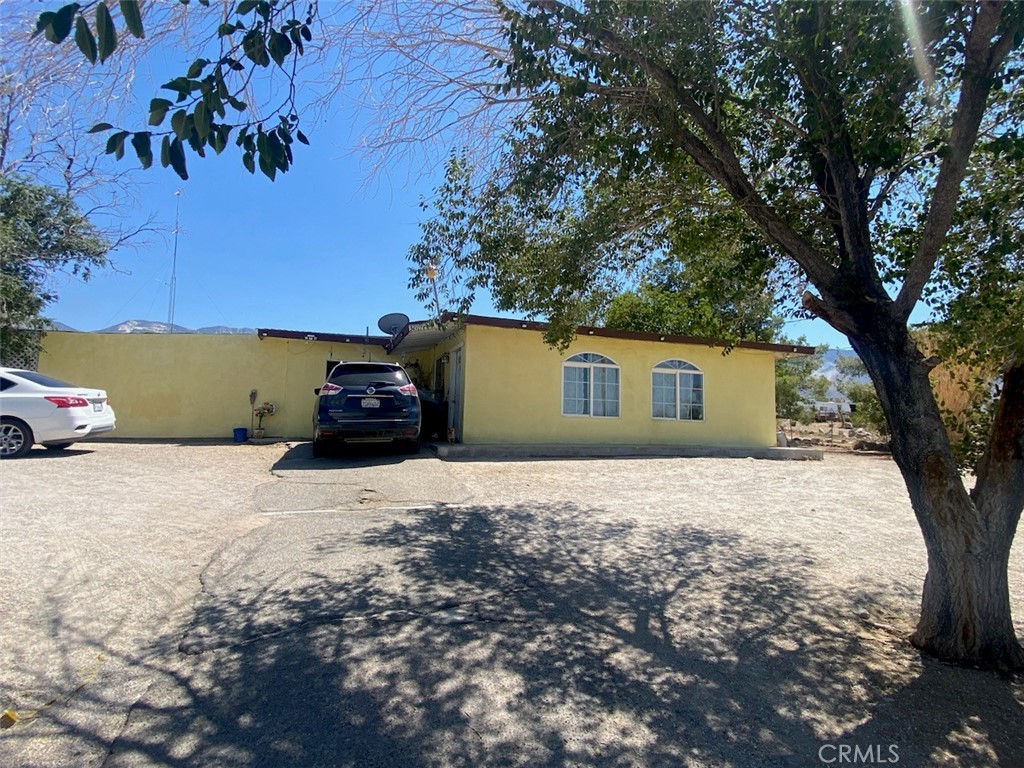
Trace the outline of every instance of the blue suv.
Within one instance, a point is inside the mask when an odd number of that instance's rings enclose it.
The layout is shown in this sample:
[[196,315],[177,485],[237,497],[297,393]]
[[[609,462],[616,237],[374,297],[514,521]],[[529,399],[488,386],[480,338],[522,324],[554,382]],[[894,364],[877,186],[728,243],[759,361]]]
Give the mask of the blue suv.
[[324,385],[314,390],[317,398],[313,416],[313,441],[312,448],[314,457],[324,456],[332,445],[348,443],[375,443],[400,441],[412,447],[418,442],[421,426],[421,407],[417,389],[404,369],[399,364],[379,362],[343,362],[335,366]]

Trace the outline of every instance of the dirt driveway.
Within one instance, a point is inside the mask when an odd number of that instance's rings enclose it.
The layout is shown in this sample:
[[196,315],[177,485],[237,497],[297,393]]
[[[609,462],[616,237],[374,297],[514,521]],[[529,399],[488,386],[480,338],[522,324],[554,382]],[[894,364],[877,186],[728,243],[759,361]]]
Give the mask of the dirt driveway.
[[[102,443],[0,465],[0,578],[6,592],[0,617],[0,705],[18,719],[0,732],[0,766],[508,766],[800,766],[893,763],[904,765],[1024,766],[1024,682],[927,662],[906,645],[924,571],[924,549],[898,471],[884,458],[829,455],[823,463],[685,458],[443,463],[429,456],[312,460],[308,444],[255,446]],[[1019,541],[1010,562],[1017,632],[1024,637],[1024,556]]]

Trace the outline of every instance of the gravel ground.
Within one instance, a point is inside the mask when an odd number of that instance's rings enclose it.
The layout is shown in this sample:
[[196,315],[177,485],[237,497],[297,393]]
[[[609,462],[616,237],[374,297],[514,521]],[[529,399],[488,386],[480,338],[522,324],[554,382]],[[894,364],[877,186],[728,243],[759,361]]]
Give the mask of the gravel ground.
[[[924,547],[896,467],[887,458],[829,454],[823,463],[685,458],[445,463],[425,455],[311,460],[308,445],[184,445],[99,442],[55,456],[40,452],[0,467],[0,576],[6,589],[0,624],[0,705],[20,718],[0,734],[0,766],[515,765],[762,766],[891,763],[952,766],[1024,766],[1024,682],[926,661],[907,644],[925,568]],[[1012,553],[1010,575],[1018,634],[1024,638],[1024,556],[1019,542]]]

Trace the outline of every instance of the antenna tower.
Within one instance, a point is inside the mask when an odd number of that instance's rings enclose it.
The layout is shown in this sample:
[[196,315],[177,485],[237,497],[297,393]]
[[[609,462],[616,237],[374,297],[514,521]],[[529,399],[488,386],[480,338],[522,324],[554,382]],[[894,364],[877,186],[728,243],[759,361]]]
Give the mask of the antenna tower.
[[174,236],[172,264],[172,272],[170,280],[168,314],[167,324],[169,333],[173,327],[175,307],[176,289],[176,269],[179,231],[180,197],[184,189],[179,188],[175,193],[176,201],[176,206]]

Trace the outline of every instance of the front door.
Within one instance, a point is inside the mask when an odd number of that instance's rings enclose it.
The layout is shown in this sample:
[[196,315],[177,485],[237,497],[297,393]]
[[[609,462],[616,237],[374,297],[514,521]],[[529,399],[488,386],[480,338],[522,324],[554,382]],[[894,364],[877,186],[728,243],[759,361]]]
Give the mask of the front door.
[[462,422],[463,378],[463,347],[459,346],[451,351],[450,356],[451,365],[448,384],[449,388],[448,395],[448,428],[454,431],[455,438],[461,442],[462,438]]

